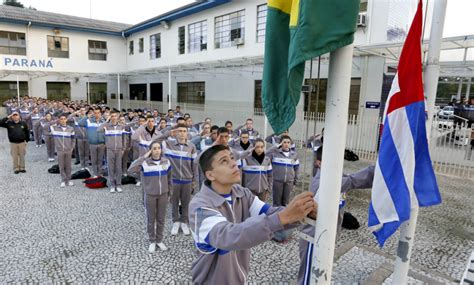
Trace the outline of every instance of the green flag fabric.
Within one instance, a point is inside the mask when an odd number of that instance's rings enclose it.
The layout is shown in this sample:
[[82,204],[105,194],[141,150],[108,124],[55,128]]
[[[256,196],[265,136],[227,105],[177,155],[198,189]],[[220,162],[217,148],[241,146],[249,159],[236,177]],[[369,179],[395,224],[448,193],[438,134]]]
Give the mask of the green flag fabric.
[[353,42],[360,0],[268,0],[267,13],[264,65],[262,88],[262,99],[264,111],[274,131],[278,134],[288,129],[295,120],[296,107],[299,101],[302,83],[304,78],[305,62],[315,57],[338,49]]

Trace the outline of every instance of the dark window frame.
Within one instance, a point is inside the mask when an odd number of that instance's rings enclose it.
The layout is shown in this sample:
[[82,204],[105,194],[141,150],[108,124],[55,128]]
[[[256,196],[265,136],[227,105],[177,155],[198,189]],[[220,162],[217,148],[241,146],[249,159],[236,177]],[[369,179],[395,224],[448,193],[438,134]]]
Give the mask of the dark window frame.
[[56,36],[47,35],[47,39],[48,57],[57,58],[69,58],[70,45],[69,44],[69,37]]
[[[26,55],[26,34],[24,33],[6,31],[0,30],[0,54],[19,55]],[[1,42],[5,41],[5,43]],[[14,40],[12,39],[15,38]]]

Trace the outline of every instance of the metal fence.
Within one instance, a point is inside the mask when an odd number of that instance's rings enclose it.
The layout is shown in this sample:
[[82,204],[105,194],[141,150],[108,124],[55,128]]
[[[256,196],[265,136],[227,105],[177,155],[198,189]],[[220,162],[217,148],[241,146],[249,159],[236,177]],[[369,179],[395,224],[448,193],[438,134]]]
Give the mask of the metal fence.
[[[434,168],[437,173],[463,178],[474,179],[474,156],[471,142],[474,137],[474,130],[465,122],[456,125],[450,120],[435,118],[433,122],[429,147]],[[205,105],[196,105],[179,103],[183,112],[190,113],[195,122],[202,121],[207,117],[212,118],[212,123],[221,126],[228,120],[233,122],[234,128],[245,123],[247,118],[252,118],[254,122],[254,128],[260,131],[263,136],[272,134],[271,126],[266,124],[262,109],[256,109],[247,104],[227,102],[208,103],[207,101]],[[381,121],[380,117],[363,117],[356,115],[349,115],[346,142],[346,147],[354,151],[363,160],[374,162],[377,158]],[[298,148],[302,148],[307,137],[321,132],[325,124],[325,113],[311,113],[303,112],[303,107],[297,107],[296,119],[290,130],[290,134]],[[139,108],[156,109],[163,111],[167,109],[167,104],[160,102],[121,100],[121,107],[135,109]],[[114,102],[108,102],[112,107]],[[308,135],[306,130],[308,127]]]

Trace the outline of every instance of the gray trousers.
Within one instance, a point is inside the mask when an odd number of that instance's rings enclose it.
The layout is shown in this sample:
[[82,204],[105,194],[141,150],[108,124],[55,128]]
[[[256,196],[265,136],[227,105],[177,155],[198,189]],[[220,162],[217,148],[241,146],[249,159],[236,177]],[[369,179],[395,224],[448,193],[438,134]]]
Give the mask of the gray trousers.
[[111,150],[107,149],[107,154],[108,176],[108,182],[110,187],[114,187],[121,186],[122,170],[122,150]]
[[[148,236],[150,243],[158,243],[162,242],[163,237],[163,233],[165,225],[165,220],[168,202],[169,193],[165,193],[157,196],[153,196],[145,194],[144,197],[145,201],[146,219],[146,224]],[[156,228],[154,227],[156,223]]]
[[104,144],[92,145],[91,143],[90,148],[91,161],[92,167],[92,171],[94,176],[100,176],[102,173],[102,165],[103,159],[105,152],[105,146]]
[[71,167],[72,153],[70,152],[57,152],[58,159],[58,163],[61,176],[61,181],[67,183],[71,180],[71,173],[72,165]]
[[128,174],[128,168],[127,166],[130,161],[130,148],[127,148],[123,150],[122,161],[122,174]]
[[[192,183],[187,184],[173,184],[173,189],[171,197],[172,207],[172,218],[174,222],[188,223],[188,209],[191,198],[192,188]],[[181,201],[182,212],[180,216],[179,207]]]
[[132,148],[132,160],[134,161],[139,158],[140,154],[140,150],[139,152],[140,147],[135,145],[133,145]]
[[42,143],[42,129],[40,124],[38,122],[33,129],[34,138],[36,146],[37,145],[41,145]]
[[48,158],[52,158],[54,159],[55,148],[54,145],[54,138],[51,136],[46,136],[44,137],[47,153]]
[[273,181],[273,206],[284,206],[288,205],[290,199],[290,195],[294,187],[294,183],[293,181],[289,182]]
[[90,154],[89,144],[87,140],[88,139],[77,139],[77,147],[79,154],[79,158],[81,165],[82,168],[84,168],[88,166],[90,162],[89,156]]

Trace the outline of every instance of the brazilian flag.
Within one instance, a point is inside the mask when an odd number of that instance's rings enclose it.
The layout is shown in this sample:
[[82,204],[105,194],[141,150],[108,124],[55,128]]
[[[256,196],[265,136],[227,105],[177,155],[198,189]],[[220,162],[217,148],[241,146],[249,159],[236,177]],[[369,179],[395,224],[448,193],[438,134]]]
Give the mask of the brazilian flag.
[[359,10],[360,0],[268,0],[265,43],[264,68],[262,87],[262,100],[265,113],[274,131],[278,134],[291,127],[295,119],[295,112],[300,96],[302,83],[304,78],[305,62],[313,58],[338,49],[353,42],[356,28],[356,22]]

